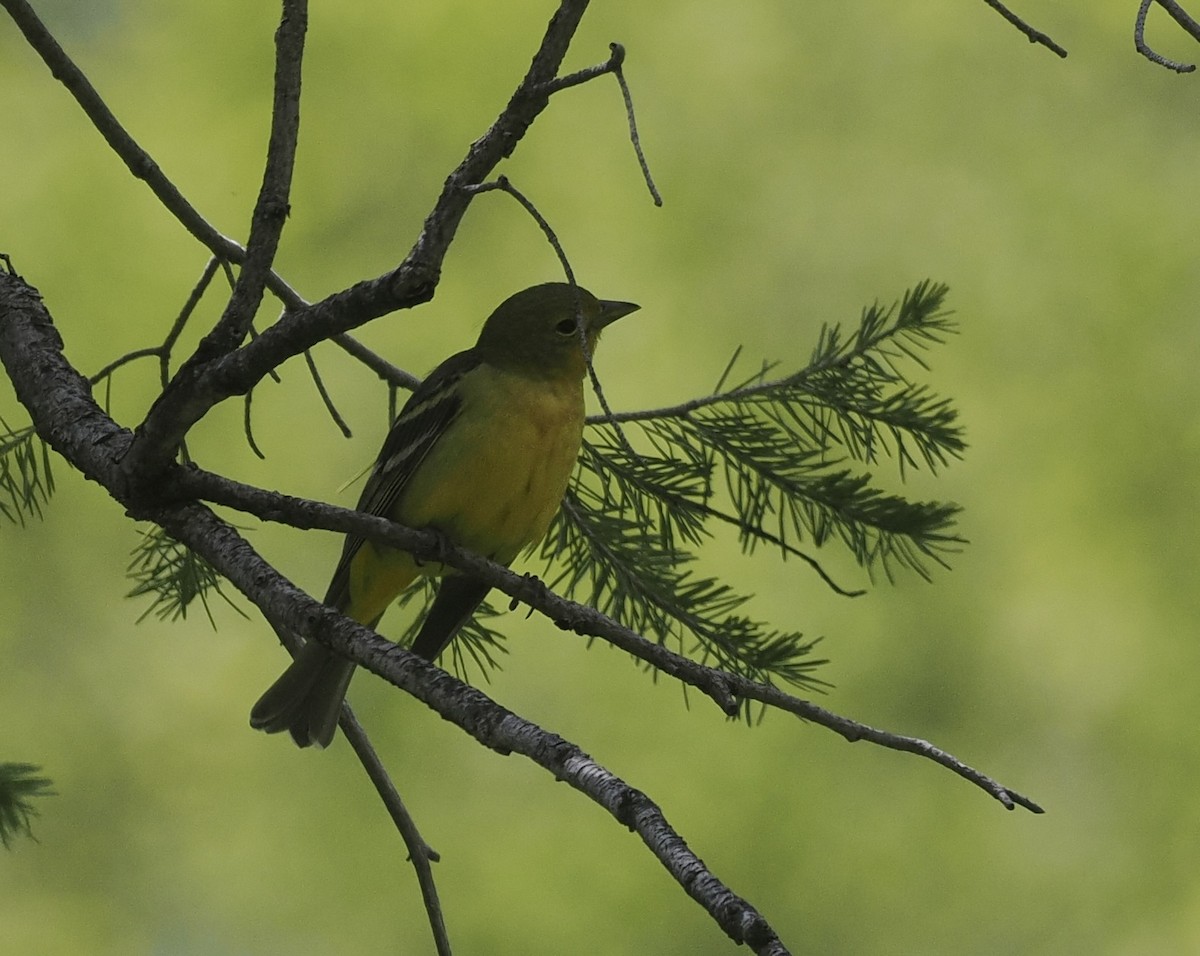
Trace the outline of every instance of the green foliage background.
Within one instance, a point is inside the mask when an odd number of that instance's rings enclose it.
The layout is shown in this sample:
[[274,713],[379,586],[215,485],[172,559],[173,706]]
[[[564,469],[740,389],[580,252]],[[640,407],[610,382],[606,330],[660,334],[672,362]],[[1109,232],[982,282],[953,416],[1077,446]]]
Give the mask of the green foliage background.
[[[503,703],[572,739],[654,798],[718,875],[757,904],[796,951],[836,954],[1183,953],[1200,948],[1198,695],[1197,470],[1200,458],[1196,242],[1197,81],[1150,66],[1129,43],[1135,4],[1024,4],[1023,12],[1072,51],[1066,62],[1026,42],[980,2],[865,5],[670,0],[648,5],[594,3],[573,49],[572,68],[605,59],[609,40],[624,41],[644,143],[667,206],[652,208],[631,157],[616,83],[602,81],[557,98],[504,170],[555,225],[587,286],[645,307],[606,339],[598,363],[614,408],[667,404],[711,387],[734,346],[794,368],[807,358],[822,321],[854,321],[861,306],[930,276],[947,282],[964,332],[933,354],[932,384],[960,405],[971,449],[938,480],[909,479],[913,494],[959,500],[970,545],[930,586],[911,576],[852,601],[834,596],[798,563],[740,556],[732,537],[705,554],[711,568],[757,593],[754,614],[826,638],[828,706],[871,723],[929,738],[1045,804],[1047,815],[1011,814],[934,765],[843,741],[778,714],[750,729],[634,670],[622,656],[510,614],[511,654],[488,688]],[[138,533],[100,491],[62,468],[45,522],[0,528],[0,760],[36,760],[56,785],[29,840],[0,857],[0,925],[6,951],[43,954],[327,954],[431,951],[417,891],[401,845],[343,744],[311,754],[247,730],[247,707],[285,660],[267,626],[217,605],[215,633],[199,612],[178,626],[144,620],[122,574]],[[553,2],[313,5],[297,185],[279,268],[310,299],[395,263],[408,247],[445,174],[500,108],[529,60]],[[626,831],[533,766],[487,753],[419,706],[361,677],[352,695],[441,862],[436,871],[457,953],[726,953],[734,948]],[[206,257],[122,167],[6,20],[0,26],[5,135],[0,142],[0,246],[41,290],[83,370],[161,338]],[[226,1],[192,4],[37,3],[111,106],[197,206],[226,232],[243,236],[266,136],[273,6]],[[317,356],[356,437],[342,441],[296,362],[254,397],[261,463],[244,446],[236,403],[204,423],[192,446],[198,460],[260,485],[350,503],[339,487],[371,459],[386,426],[385,390],[334,348]],[[474,203],[432,305],[376,322],[362,337],[415,372],[469,343],[487,309],[512,290],[557,274],[533,222],[495,193]],[[253,527],[252,539],[298,583],[320,592],[339,545],[333,537]],[[132,423],[155,394],[150,365],[117,376],[112,409]],[[1152,14],[1155,43],[1167,55],[1200,56]],[[825,564],[849,587],[863,582],[845,556],[827,554]],[[5,384],[2,414],[20,417]]]

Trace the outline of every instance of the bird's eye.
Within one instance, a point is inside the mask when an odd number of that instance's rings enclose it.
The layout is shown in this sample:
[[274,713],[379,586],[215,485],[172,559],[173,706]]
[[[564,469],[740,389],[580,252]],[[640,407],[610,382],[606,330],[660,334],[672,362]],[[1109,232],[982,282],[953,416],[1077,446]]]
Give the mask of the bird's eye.
[[557,332],[563,335],[575,334],[577,327],[574,317],[569,319],[565,319],[556,324],[555,328]]

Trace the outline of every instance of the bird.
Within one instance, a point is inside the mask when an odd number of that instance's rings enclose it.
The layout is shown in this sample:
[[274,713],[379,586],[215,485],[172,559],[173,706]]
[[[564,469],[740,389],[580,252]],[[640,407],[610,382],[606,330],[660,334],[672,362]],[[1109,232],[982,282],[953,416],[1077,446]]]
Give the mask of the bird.
[[[412,393],[389,430],[356,508],[410,527],[433,529],[449,542],[506,565],[543,539],[564,495],[580,449],[585,414],[584,383],[588,360],[606,326],[641,308],[632,302],[599,299],[575,283],[551,282],[529,287],[508,297],[487,318],[473,347],[450,356],[433,370]],[[474,612],[490,588],[484,581],[433,561],[418,561],[411,553],[347,534],[323,602],[374,630],[388,607],[405,588],[424,575],[440,578],[434,598],[410,650],[434,662]],[[309,640],[251,710],[250,726],[271,733],[288,731],[297,745],[325,747],[332,741],[355,664],[319,643]]]

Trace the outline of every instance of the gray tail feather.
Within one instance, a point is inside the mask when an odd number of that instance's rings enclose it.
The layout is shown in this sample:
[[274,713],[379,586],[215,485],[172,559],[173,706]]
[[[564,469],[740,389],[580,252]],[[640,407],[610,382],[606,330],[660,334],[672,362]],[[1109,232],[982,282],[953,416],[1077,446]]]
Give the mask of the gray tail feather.
[[298,746],[328,746],[336,730],[344,698],[356,665],[314,642],[310,642],[303,646],[291,664],[253,706],[250,717],[251,727],[270,733],[288,731]]

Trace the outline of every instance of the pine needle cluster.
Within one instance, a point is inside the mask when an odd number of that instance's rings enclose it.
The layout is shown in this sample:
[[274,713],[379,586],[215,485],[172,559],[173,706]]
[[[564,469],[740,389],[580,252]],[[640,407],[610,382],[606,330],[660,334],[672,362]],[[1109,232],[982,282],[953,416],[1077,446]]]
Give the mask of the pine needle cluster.
[[0,513],[10,521],[24,525],[26,517],[41,518],[43,507],[54,492],[54,481],[50,466],[49,448],[37,435],[32,425],[14,430],[0,417]]
[[126,597],[150,596],[151,604],[138,619],[139,623],[151,614],[163,621],[173,621],[185,618],[192,602],[199,599],[210,624],[216,626],[209,602],[210,592],[219,596],[239,614],[245,615],[221,588],[221,575],[205,560],[172,538],[160,528],[153,526],[145,533],[133,550],[126,574],[135,584]]
[[41,767],[27,763],[5,762],[0,764],[0,844],[6,849],[11,849],[16,838],[23,835],[33,840],[31,819],[39,814],[32,801],[36,798],[55,795],[51,781],[39,775]]
[[889,457],[902,475],[919,466],[935,471],[965,449],[952,404],[909,379],[909,366],[926,367],[921,353],[953,330],[943,306],[947,287],[923,281],[891,307],[871,305],[850,335],[837,326],[823,327],[808,365],[795,373],[772,379],[767,365],[734,386],[725,385],[736,364],[736,354],[712,394],[674,407],[620,415],[593,424],[584,441],[576,477],[541,551],[553,572],[549,586],[594,606],[647,637],[675,645],[703,662],[758,680],[778,679],[810,688],[821,683],[814,678],[813,642],[799,632],[775,630],[743,613],[750,596],[695,571],[696,550],[720,525],[733,526],[746,553],[764,544],[810,565],[826,584],[843,594],[808,551],[839,541],[869,574],[906,568],[924,576],[963,540],[954,533],[955,504],[909,500],[876,487],[869,469]]

